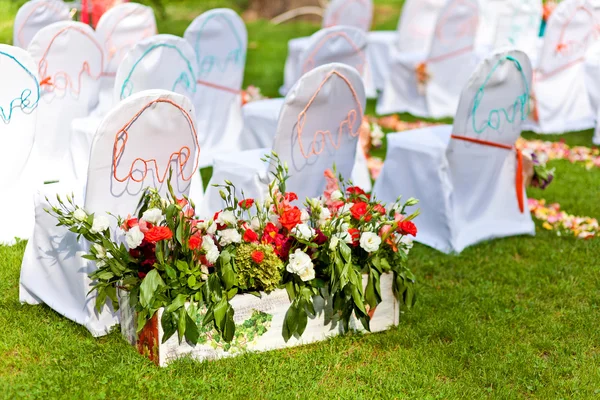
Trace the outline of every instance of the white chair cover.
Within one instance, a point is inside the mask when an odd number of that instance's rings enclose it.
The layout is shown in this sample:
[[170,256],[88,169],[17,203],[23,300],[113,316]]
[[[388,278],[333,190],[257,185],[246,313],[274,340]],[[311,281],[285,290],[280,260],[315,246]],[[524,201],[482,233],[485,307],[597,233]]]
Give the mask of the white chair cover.
[[593,127],[595,117],[588,98],[583,69],[583,63],[587,50],[597,37],[597,32],[594,14],[590,3],[586,0],[567,0],[559,4],[549,19],[545,33],[544,42],[537,69],[535,74],[533,87],[534,109],[524,128],[539,133],[561,133],[588,129]]
[[[287,95],[280,117],[273,147],[224,155],[216,157],[211,182],[221,184],[227,179],[234,183],[248,197],[263,199],[266,193],[269,180],[268,166],[259,159],[273,149],[288,166],[291,176],[287,183],[288,190],[296,192],[300,199],[320,196],[325,188],[324,170],[332,168],[334,162],[339,172],[345,176],[350,176],[354,165],[358,138],[358,130],[362,121],[363,112],[366,101],[362,80],[359,73],[351,67],[341,64],[329,64],[315,69],[304,75]],[[209,185],[201,211],[201,215],[209,215],[222,208],[222,200],[219,194],[219,189]]]
[[[477,0],[450,0],[438,18],[429,56],[425,59],[422,54],[399,53],[396,49],[392,49],[390,69],[382,94],[377,105],[377,114],[387,114],[399,112],[408,112],[416,116],[436,118],[451,117],[455,113],[461,91],[476,65],[478,57],[474,51],[474,46],[478,25],[479,6]],[[417,68],[421,65],[425,67],[429,78],[421,90],[417,77]]]
[[327,7],[324,14],[322,25],[325,28],[341,25],[356,27],[366,32],[370,30],[373,16],[373,4],[372,0],[333,0]]
[[198,88],[196,95],[197,117],[200,135],[200,142],[204,150],[204,154],[201,166],[211,165],[213,155],[222,152],[242,150],[238,143],[242,128],[241,106],[242,102],[241,92],[244,76],[247,48],[247,32],[244,22],[232,9],[213,9],[197,17],[185,31],[184,37],[194,50],[198,74],[197,78]]
[[520,135],[522,122],[527,116],[532,70],[528,57],[521,51],[513,50],[492,55],[479,65],[463,92],[453,127],[442,126],[388,135],[388,147],[386,161],[374,189],[374,194],[381,200],[392,203],[399,194],[420,199],[421,215],[419,219],[417,241],[444,252],[461,252],[464,248],[484,240],[513,235],[536,233],[527,205],[527,200],[520,170],[512,146]]
[[93,137],[102,119],[118,101],[114,96],[115,78],[118,67],[129,50],[141,40],[156,34],[156,22],[152,8],[135,3],[124,3],[109,9],[99,20],[96,30],[99,42],[102,44],[105,57],[105,71],[101,79],[98,105],[88,117],[73,120],[72,128],[71,155],[75,173],[77,178],[84,177],[87,170],[87,164],[89,160],[89,153]]
[[0,44],[0,113],[0,185],[3,194],[0,198],[0,208],[5,211],[0,226],[0,244],[13,244],[15,237],[28,239],[33,228],[33,185],[32,178],[26,168],[34,142],[38,103],[40,99],[40,90],[36,64],[28,53],[21,48]]
[[448,0],[405,0],[402,10],[397,31],[372,31],[367,33],[368,47],[367,52],[369,65],[371,69],[375,89],[382,90],[389,72],[390,56],[393,46],[401,53],[422,53],[424,58],[428,53],[432,42],[437,20],[447,1]]
[[542,19],[542,0],[506,0],[501,2],[502,6],[496,16],[495,24],[494,28],[495,32],[493,46],[494,49],[499,49],[505,47],[515,48],[524,51],[532,61],[537,59],[540,27]]
[[13,45],[25,49],[27,49],[34,36],[43,28],[56,22],[66,21],[70,20],[69,9],[67,5],[61,0],[33,0],[27,2],[20,7],[14,20],[13,39]]
[[[105,118],[99,128],[92,149],[84,202],[79,203],[87,212],[102,216],[107,212],[124,217],[135,212],[142,192],[147,187],[157,187],[163,193],[167,191],[166,179],[169,169],[174,170],[172,185],[178,195],[188,194],[190,180],[197,166],[199,149],[195,128],[194,107],[189,99],[179,94],[158,90],[138,93],[119,104]],[[70,188],[63,184],[45,186],[45,192],[36,197],[36,222],[33,236],[27,245],[21,269],[20,290],[20,302],[32,304],[44,303],[62,315],[84,326],[95,336],[103,335],[118,322],[116,314],[108,307],[98,314],[94,309],[95,297],[93,293],[88,295],[91,285],[88,273],[94,270],[95,264],[80,257],[89,249],[89,244],[63,227],[57,227],[55,219],[43,210],[49,206],[45,199],[44,194],[55,204],[55,193],[65,194],[77,189],[77,201],[82,199],[83,188]]]
[[590,104],[596,120],[596,126],[593,138],[593,144],[600,145],[600,125],[598,124],[600,111],[600,42],[597,42],[593,45],[592,45],[586,55],[585,64],[585,82],[588,93]]
[[[135,93],[152,89],[162,89],[185,95],[193,99],[196,88],[195,78],[196,74],[193,62],[194,53],[188,43],[181,38],[171,35],[155,35],[141,41],[126,54],[117,71],[112,94],[112,103],[115,104]],[[85,180],[89,158],[89,154],[98,123],[88,128],[84,131],[74,131],[71,146],[71,157],[76,178]],[[88,117],[84,121],[89,121]]]
[[37,130],[44,133],[38,136],[34,148],[35,159],[39,164],[39,177],[44,180],[71,179],[74,175],[69,155],[71,136],[71,124],[74,119],[87,116],[97,104],[101,77],[104,73],[104,54],[93,29],[82,23],[69,21],[56,23],[42,29],[32,40],[28,50],[38,65],[42,95],[39,106]]
[[367,59],[366,50],[367,44],[365,31],[349,26],[334,26],[334,27],[322,29],[311,36],[306,46],[299,52],[290,51],[287,58],[284,71],[284,84],[279,91],[284,97],[298,79],[307,72],[319,66],[334,62],[346,64],[355,67],[364,77],[367,72]]

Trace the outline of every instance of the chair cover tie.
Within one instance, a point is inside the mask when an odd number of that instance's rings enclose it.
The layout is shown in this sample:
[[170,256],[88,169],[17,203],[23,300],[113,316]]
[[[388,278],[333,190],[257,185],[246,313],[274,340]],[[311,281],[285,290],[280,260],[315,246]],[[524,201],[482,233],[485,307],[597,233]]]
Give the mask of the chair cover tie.
[[524,213],[524,200],[523,167],[523,162],[521,150],[513,146],[495,142],[487,141],[479,139],[463,136],[455,135],[451,135],[451,138],[464,141],[486,146],[499,148],[507,150],[515,150],[517,159],[517,165],[515,181],[516,189],[516,194],[520,211],[522,213]]
[[430,76],[427,67],[430,64],[435,63],[456,57],[464,54],[469,52],[473,50],[474,46],[470,45],[460,49],[438,56],[430,58],[421,62],[415,67],[415,71],[418,83],[421,89],[426,85],[429,80]]

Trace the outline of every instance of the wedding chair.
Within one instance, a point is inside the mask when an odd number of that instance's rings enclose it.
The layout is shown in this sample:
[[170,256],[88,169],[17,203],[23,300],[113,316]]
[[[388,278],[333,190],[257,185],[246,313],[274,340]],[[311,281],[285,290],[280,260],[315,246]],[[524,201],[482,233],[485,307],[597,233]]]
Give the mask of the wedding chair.
[[[355,68],[362,76],[366,67],[366,38],[364,32],[355,28],[343,26],[339,26],[321,30],[311,37],[310,44],[298,59],[294,61],[289,58],[286,64],[285,82],[284,87],[291,88],[300,77],[316,67],[334,62],[345,64]],[[245,150],[270,147],[276,134],[280,111],[284,104],[284,98],[258,101],[247,104],[242,109],[244,121],[244,129],[240,139],[241,148]],[[356,184],[367,190],[371,190],[371,183],[366,158],[360,146],[357,147],[357,164],[352,177]],[[281,90],[287,93],[288,89]]]
[[20,7],[14,19],[13,40],[13,45],[25,49],[27,49],[34,36],[43,28],[56,22],[66,21],[70,20],[69,7],[61,0],[33,0],[27,2]]
[[[56,219],[43,210],[57,204],[56,194],[60,194],[64,200],[66,194],[75,192],[75,199],[86,212],[96,217],[107,216],[106,212],[124,217],[135,212],[141,195],[146,187],[156,187],[161,193],[166,194],[169,169],[173,172],[172,186],[177,196],[188,195],[189,182],[197,166],[199,152],[193,104],[186,96],[162,90],[154,90],[137,93],[124,100],[106,115],[95,137],[90,156],[89,169],[86,187],[71,187],[63,182],[45,186],[35,199],[35,227],[33,235],[26,248],[22,263],[20,281],[20,301],[29,304],[45,304],[62,315],[84,326],[95,336],[105,335],[111,327],[118,323],[117,314],[108,306],[99,313],[95,310],[95,294],[89,293],[92,283],[87,275],[95,269],[95,263],[85,260],[81,255],[89,250],[89,244],[63,226],[57,227]],[[117,238],[115,218],[109,217],[111,233]]]
[[[197,72],[193,61],[194,53],[190,45],[184,39],[172,35],[163,34],[150,37],[141,41],[128,52],[120,63],[114,82],[112,103],[115,104],[135,93],[152,89],[162,89],[185,95],[193,99],[196,91],[196,80]],[[73,131],[70,147],[71,160],[73,164],[72,168],[75,179],[85,179],[89,160],[89,155],[94,136],[103,117],[95,116],[84,119],[88,124],[85,129]]]
[[508,236],[535,233],[535,227],[528,209],[523,177],[521,154],[515,151],[514,144],[520,135],[522,122],[527,118],[529,97],[532,77],[532,68],[526,54],[517,49],[493,54],[483,61],[472,75],[461,95],[454,124],[391,134],[387,136],[388,144],[386,160],[373,192],[377,198],[391,204],[399,194],[420,199],[419,231],[416,240],[445,253],[460,252],[465,248],[481,241]]
[[39,105],[37,131],[43,132],[36,140],[33,151],[34,158],[38,163],[39,178],[44,181],[72,178],[73,174],[69,154],[69,144],[71,140],[71,125],[74,119],[88,116],[97,104],[101,78],[105,71],[105,57],[101,46],[93,29],[85,24],[69,21],[55,23],[40,30],[32,40],[28,50],[38,65],[41,89],[41,99]]
[[480,58],[475,51],[475,40],[479,25],[479,5],[477,0],[449,0],[439,16],[428,57],[418,53],[411,54],[399,52],[393,48],[388,76],[377,105],[377,114],[386,114],[407,112],[420,117],[440,118],[454,116],[461,91]]
[[322,24],[323,28],[327,28],[340,25],[356,27],[366,32],[370,31],[373,15],[373,0],[332,0],[326,8],[323,18]]
[[532,93],[533,111],[523,128],[538,133],[561,133],[589,129],[594,127],[595,116],[590,104],[585,83],[584,64],[585,55],[589,47],[597,38],[598,32],[592,7],[588,0],[567,0],[560,3],[550,17],[545,31],[544,42],[535,74]]
[[584,71],[585,73],[585,84],[588,93],[590,105],[595,118],[596,125],[593,140],[593,144],[600,145],[600,127],[598,123],[600,112],[600,42],[597,42],[591,46],[585,57]]
[[[235,184],[239,196],[242,190],[246,197],[261,200],[265,198],[270,177],[268,165],[261,161],[261,157],[274,151],[289,168],[290,177],[287,183],[288,190],[296,193],[299,199],[321,196],[326,184],[324,172],[335,164],[339,173],[349,177],[354,165],[359,131],[366,101],[363,83],[359,73],[353,68],[342,64],[330,64],[315,68],[303,76],[286,96],[284,107],[281,111],[276,135],[272,146],[243,152],[216,155],[210,184],[223,184],[226,179]],[[210,216],[223,207],[218,188],[209,184],[199,215]]]
[[247,32],[244,21],[231,9],[214,9],[202,14],[194,20],[186,30],[184,36],[195,52],[195,63],[198,73],[197,79],[198,89],[195,95],[195,104],[200,105],[196,109],[201,144],[204,151],[201,167],[211,165],[214,154],[240,150],[239,141],[242,128],[242,87],[244,76],[247,48]]
[[7,45],[0,44],[0,111],[0,185],[3,194],[0,198],[0,207],[6,211],[0,224],[0,244],[13,245],[16,238],[28,239],[33,228],[33,202],[29,201],[33,196],[33,183],[30,171],[27,167],[35,138],[37,113],[37,108],[40,97],[40,90],[36,64],[28,53],[23,49]]
[[390,55],[393,46],[399,53],[422,53],[424,58],[428,53],[433,39],[437,19],[448,0],[406,0],[403,6],[397,30],[393,31],[372,31],[367,34],[368,47],[367,49],[368,63],[371,69],[375,89],[379,90],[383,89],[389,71]]

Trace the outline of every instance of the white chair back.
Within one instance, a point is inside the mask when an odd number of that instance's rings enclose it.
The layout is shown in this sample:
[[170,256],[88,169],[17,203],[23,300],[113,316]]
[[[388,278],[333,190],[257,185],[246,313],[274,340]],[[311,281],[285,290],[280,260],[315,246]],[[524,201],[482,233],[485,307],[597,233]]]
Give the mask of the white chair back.
[[66,21],[70,20],[69,9],[67,5],[61,0],[33,0],[27,2],[20,7],[14,20],[13,41],[13,45],[25,49],[28,47],[35,34],[43,28],[56,22]]
[[370,31],[373,15],[373,4],[372,0],[333,0],[327,7],[324,14],[322,25],[325,28],[341,25],[352,26],[360,29],[366,32]]
[[43,179],[58,179],[64,175],[67,162],[64,157],[68,154],[71,137],[71,124],[74,119],[88,116],[97,103],[101,77],[104,73],[104,54],[93,29],[82,23],[69,21],[52,24],[39,31],[31,42],[28,50],[37,64],[42,94],[39,109],[37,130],[44,133],[36,138],[34,149]]
[[598,36],[593,8],[588,0],[567,0],[560,3],[550,17],[545,31],[544,42],[539,62],[538,69],[543,76],[550,76],[570,67],[581,63],[584,59],[586,51]]
[[541,0],[511,0],[505,1],[505,5],[498,13],[496,19],[496,30],[493,48],[509,47],[522,50],[532,57],[537,55],[540,26],[541,25],[543,4]]
[[288,166],[291,177],[287,183],[289,190],[296,192],[299,198],[314,197],[321,195],[326,185],[324,171],[336,165],[338,171],[349,180],[354,166],[358,137],[366,102],[364,86],[361,76],[354,68],[341,64],[329,64],[314,69],[303,76],[288,94],[281,112],[276,135],[274,141],[273,149]]
[[213,9],[202,14],[195,19],[185,31],[184,38],[191,45],[195,52],[195,57],[198,74],[198,90],[196,94],[196,104],[202,104],[197,109],[197,116],[199,127],[201,133],[200,142],[205,150],[211,152],[226,145],[235,147],[241,126],[235,132],[229,131],[228,124],[232,118],[241,118],[241,91],[244,77],[247,49],[247,31],[244,21],[231,9]]
[[37,108],[40,97],[40,91],[36,65],[30,55],[21,48],[0,44],[0,104],[0,187],[7,188],[21,181],[23,171],[28,160],[34,142],[37,114]]
[[188,97],[175,93],[161,90],[153,90],[137,93],[122,101],[104,118],[94,138],[90,158],[85,198],[85,209],[90,212],[110,212],[116,215],[127,216],[135,211],[144,188],[151,187],[159,189],[162,194],[166,194],[169,172],[173,173],[171,183],[178,197],[188,193],[191,178],[197,166],[200,149],[197,138],[193,104]]
[[428,52],[432,42],[438,17],[446,5],[447,0],[407,0],[403,7],[398,29],[398,37],[397,46],[400,51],[412,53],[419,52]]
[[146,39],[140,42],[129,51],[119,66],[115,82],[114,95],[117,102],[141,91],[152,89],[162,89],[185,95],[193,100],[197,91],[196,77],[197,73],[194,63],[194,53],[190,45],[182,38],[171,35],[161,34]]

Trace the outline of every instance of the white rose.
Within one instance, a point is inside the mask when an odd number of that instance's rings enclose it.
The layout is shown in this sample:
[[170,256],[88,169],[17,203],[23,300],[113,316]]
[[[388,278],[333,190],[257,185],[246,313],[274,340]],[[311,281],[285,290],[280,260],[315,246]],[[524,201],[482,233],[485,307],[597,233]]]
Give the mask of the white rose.
[[360,238],[360,245],[363,249],[369,253],[374,252],[378,250],[381,243],[381,238],[377,234],[370,232],[363,232]]
[[301,212],[301,218],[300,218],[302,223],[306,223],[307,222],[310,220],[310,215],[307,211],[303,209]]
[[252,230],[257,231],[259,230],[261,225],[260,222],[259,218],[255,216],[251,219],[250,226]]
[[346,232],[342,232],[334,234],[333,237],[335,237],[343,241],[348,244],[354,243],[351,235],[349,232],[345,231]]
[[227,225],[234,225],[238,222],[233,211],[224,211],[220,213],[219,213],[218,217],[216,221],[218,224]]
[[214,264],[217,260],[220,254],[218,249],[211,236],[206,235],[203,237],[202,248],[206,253],[206,258],[209,263]]
[[335,201],[343,199],[343,194],[340,190],[336,190],[332,192],[330,198]]
[[329,209],[324,207],[323,207],[319,215],[318,224],[320,226],[325,225],[327,221],[331,218],[331,213]]
[[83,209],[79,208],[78,208],[74,211],[73,215],[76,220],[81,222],[87,219],[88,215],[87,214]]
[[157,225],[161,222],[162,222],[164,218],[161,210],[157,208],[153,208],[146,210],[142,215],[142,219],[155,225]]
[[315,235],[315,230],[306,224],[303,223],[298,225],[292,229],[291,233],[298,238],[303,240],[308,241]]
[[232,243],[240,243],[242,239],[241,235],[239,233],[236,229],[226,229],[219,232],[219,242],[222,246],[226,246]]
[[134,249],[138,247],[142,242],[144,238],[144,234],[140,230],[139,226],[133,226],[126,234],[126,242],[128,246],[130,249]]
[[106,251],[102,246],[98,244],[94,244],[93,247],[96,251],[97,255],[97,258],[102,259],[106,257]]
[[305,253],[299,249],[296,249],[295,253],[290,255],[288,264],[286,268],[287,272],[293,273],[299,276],[302,281],[306,281],[314,279],[315,275],[314,266],[310,257]]
[[409,253],[413,246],[413,239],[409,236],[404,236],[398,235],[397,245],[401,245],[401,249],[407,254]]
[[334,251],[336,250],[340,239],[336,236],[332,236],[330,241],[329,248],[330,251]]
[[210,221],[207,226],[206,231],[208,234],[213,235],[215,234],[217,229],[217,225],[214,221]]
[[341,207],[339,211],[339,215],[342,215],[350,212],[351,207],[355,204],[351,203],[347,203],[342,207]]
[[105,231],[109,226],[109,221],[107,217],[105,216],[95,216],[93,222],[92,226],[90,230],[91,233],[96,234]]

